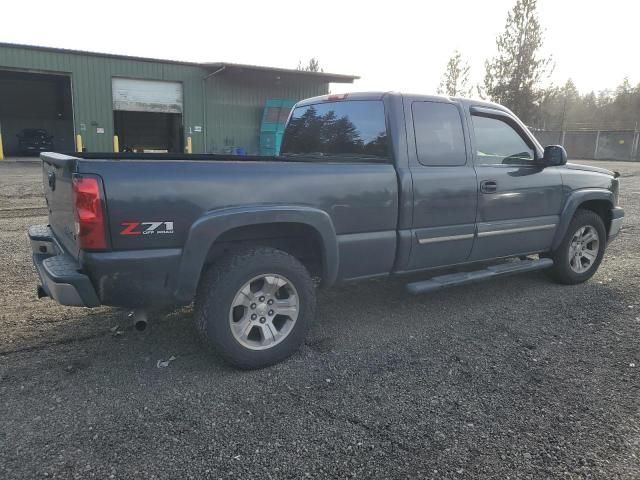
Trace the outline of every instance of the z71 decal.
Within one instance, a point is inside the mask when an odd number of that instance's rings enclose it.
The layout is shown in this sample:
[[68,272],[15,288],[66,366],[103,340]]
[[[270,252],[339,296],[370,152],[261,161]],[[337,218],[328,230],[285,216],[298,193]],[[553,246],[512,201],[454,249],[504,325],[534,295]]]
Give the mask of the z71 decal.
[[120,235],[139,235],[162,234],[173,234],[174,232],[173,221],[162,221],[160,222],[124,222],[120,225],[124,228],[120,231]]

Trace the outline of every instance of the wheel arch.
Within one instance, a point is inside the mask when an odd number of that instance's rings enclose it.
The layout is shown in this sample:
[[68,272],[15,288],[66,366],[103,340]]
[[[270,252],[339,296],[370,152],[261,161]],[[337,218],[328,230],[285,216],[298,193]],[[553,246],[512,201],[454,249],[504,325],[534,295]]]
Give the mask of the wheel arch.
[[552,250],[557,249],[566,233],[570,223],[574,216],[576,211],[581,208],[593,211],[601,217],[604,223],[608,234],[611,222],[611,210],[614,206],[614,195],[610,190],[604,189],[583,189],[571,193],[567,200],[560,216],[558,227],[552,245]]
[[[246,235],[256,228],[281,225],[292,227],[298,226],[306,232],[312,232],[317,240],[321,255],[321,276],[323,286],[329,286],[336,282],[338,267],[338,253],[337,238],[333,224],[328,214],[321,210],[304,206],[256,205],[217,210],[209,212],[198,219],[191,227],[184,248],[179,268],[176,297],[180,303],[188,303],[193,299],[204,267],[211,258],[216,243],[221,239],[229,241],[247,241],[252,239]],[[244,235],[234,235],[234,232],[240,232]]]

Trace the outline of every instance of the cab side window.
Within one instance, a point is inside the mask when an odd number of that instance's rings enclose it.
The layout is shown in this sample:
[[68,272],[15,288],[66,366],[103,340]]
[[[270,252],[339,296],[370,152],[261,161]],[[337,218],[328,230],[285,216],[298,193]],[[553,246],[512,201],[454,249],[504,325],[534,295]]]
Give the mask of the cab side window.
[[412,108],[417,157],[421,164],[427,166],[461,166],[466,164],[466,150],[462,122],[458,108],[454,104],[424,101],[412,103]]
[[477,165],[494,165],[498,164],[509,165],[532,165],[535,161],[535,151],[525,141],[516,130],[504,121],[494,118],[474,115],[472,118],[475,137],[476,149],[475,161]]

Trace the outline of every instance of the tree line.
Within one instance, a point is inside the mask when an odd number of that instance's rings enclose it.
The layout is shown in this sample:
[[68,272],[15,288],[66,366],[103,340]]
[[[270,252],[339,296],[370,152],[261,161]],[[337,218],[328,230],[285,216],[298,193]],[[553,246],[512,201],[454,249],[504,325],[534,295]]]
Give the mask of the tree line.
[[[627,77],[615,88],[583,94],[578,91],[572,79],[568,79],[564,85],[543,86],[543,82],[549,78],[554,67],[553,58],[542,53],[544,31],[541,27],[537,12],[537,0],[518,0],[507,15],[504,31],[496,37],[497,53],[485,61],[485,77],[480,84],[472,85],[470,77],[471,67],[460,51],[455,50],[448,61],[438,89],[438,93],[451,96],[468,97],[476,96],[507,106],[530,128],[548,130],[636,130],[640,129],[640,83],[634,86]],[[297,69],[316,73],[323,71],[317,58],[313,57],[306,62],[299,61]]]
[[437,93],[453,96],[478,96],[507,106],[531,128],[552,130],[593,129],[638,129],[640,125],[640,83],[634,87],[626,77],[615,89],[581,94],[570,78],[564,85],[543,87],[542,82],[550,77],[553,69],[553,58],[542,55],[543,35],[537,13],[537,0],[517,0],[514,6],[508,13],[504,30],[496,39],[497,54],[485,62],[485,74],[482,84],[472,86],[470,80],[470,67],[460,51],[455,51],[449,60]]

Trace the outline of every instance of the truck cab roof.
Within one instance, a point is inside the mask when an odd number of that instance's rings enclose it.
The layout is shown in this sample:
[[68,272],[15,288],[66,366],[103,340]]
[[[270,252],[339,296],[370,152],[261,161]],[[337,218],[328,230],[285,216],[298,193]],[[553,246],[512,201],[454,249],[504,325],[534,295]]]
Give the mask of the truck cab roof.
[[490,108],[511,113],[509,109],[499,104],[479,99],[458,97],[452,97],[440,95],[436,95],[416,94],[407,92],[387,91],[372,91],[370,92],[353,92],[333,94],[334,93],[309,98],[298,102],[295,106],[303,106],[326,102],[368,100],[381,100],[388,96],[404,98],[409,98],[415,101],[447,101],[461,104],[465,106],[477,106]]

